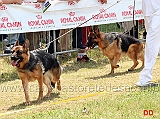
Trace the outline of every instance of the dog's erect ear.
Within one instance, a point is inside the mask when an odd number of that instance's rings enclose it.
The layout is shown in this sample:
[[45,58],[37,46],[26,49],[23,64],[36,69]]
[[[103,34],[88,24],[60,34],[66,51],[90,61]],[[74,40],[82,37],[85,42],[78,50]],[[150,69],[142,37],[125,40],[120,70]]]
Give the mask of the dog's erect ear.
[[94,31],[95,33],[98,38],[100,38],[100,32],[98,26],[99,25],[95,25],[94,27],[93,25]]
[[93,32],[93,29],[91,25],[90,30],[90,32]]
[[19,44],[18,39],[15,44],[15,46],[19,46]]
[[99,34],[99,30],[98,25],[94,25],[96,26],[93,26],[94,32],[97,34]]
[[23,47],[25,50],[29,50],[29,41],[30,40],[26,39],[23,45]]

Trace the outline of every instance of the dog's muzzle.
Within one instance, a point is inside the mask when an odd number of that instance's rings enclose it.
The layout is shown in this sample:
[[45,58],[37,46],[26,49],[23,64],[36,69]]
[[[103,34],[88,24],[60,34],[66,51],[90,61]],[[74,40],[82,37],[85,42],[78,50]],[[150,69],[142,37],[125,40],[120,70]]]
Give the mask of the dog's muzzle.
[[22,59],[22,58],[15,56],[11,56],[12,64],[11,62],[12,66],[17,66]]

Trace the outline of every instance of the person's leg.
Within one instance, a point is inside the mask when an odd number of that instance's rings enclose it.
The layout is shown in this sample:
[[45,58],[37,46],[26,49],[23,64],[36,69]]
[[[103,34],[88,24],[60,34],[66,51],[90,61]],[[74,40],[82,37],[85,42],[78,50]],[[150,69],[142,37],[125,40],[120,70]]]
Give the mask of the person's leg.
[[0,34],[0,41],[6,40],[5,39],[9,36],[6,34]]
[[14,33],[16,34],[9,34],[8,37],[8,42],[6,44],[7,46],[14,45],[19,38],[20,33],[19,35],[19,33]]
[[[53,42],[51,43],[50,44],[50,45],[48,49],[48,53],[52,53],[50,54],[54,53],[54,42]],[[52,30],[50,31],[51,41],[54,40],[54,31]],[[55,37],[58,38],[59,36],[60,30],[56,30],[55,33]],[[58,39],[57,41],[56,39],[56,51],[57,49]]]
[[160,21],[159,23],[160,19],[160,16],[153,16],[149,18],[147,18],[145,19],[146,25],[147,35],[146,39],[145,54],[145,58],[144,67],[141,73],[140,72],[139,81],[140,85],[146,85],[146,83],[152,80],[152,71],[157,58],[160,46]]
[[[70,30],[68,29],[61,29],[60,32],[61,39],[60,40],[61,48],[63,51],[70,50],[70,35],[68,32],[68,34],[64,35],[65,34],[66,33]],[[62,35],[63,35],[64,36],[63,36]]]
[[8,54],[12,52],[12,49],[14,45],[19,38],[20,33],[19,35],[19,33],[14,33],[16,34],[9,34],[8,37],[6,44],[6,50],[5,48],[4,53],[8,53]]
[[130,31],[129,30],[129,35],[133,36],[138,39],[138,33],[139,35],[138,28],[138,20],[136,20],[135,25],[135,27],[134,25]]
[[22,33],[20,33],[18,40],[20,45],[23,45],[25,41],[24,34]]
[[73,39],[72,44],[73,48],[77,48],[84,49],[86,48],[86,46],[82,44],[82,27],[77,27],[79,28],[74,29],[72,33],[72,37]]

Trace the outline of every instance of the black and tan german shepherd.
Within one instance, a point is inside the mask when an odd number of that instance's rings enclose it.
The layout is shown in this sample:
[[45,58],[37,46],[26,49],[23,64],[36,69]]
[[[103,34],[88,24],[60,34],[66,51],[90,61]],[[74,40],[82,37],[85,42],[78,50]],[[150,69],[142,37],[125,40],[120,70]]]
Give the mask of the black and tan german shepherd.
[[60,90],[61,90],[60,79],[61,74],[61,70],[62,70],[60,65],[56,58],[52,55],[41,50],[32,52],[29,51],[29,40],[25,40],[25,42],[23,46],[20,46],[18,42],[18,40],[16,43],[13,49],[13,52],[11,56],[12,64],[12,66],[16,66],[19,76],[22,81],[22,83],[24,90],[26,102],[26,106],[30,104],[30,101],[28,91],[29,91],[28,87],[28,83],[31,81],[38,80],[39,88],[39,95],[38,99],[42,99],[43,97],[43,83],[47,86],[48,90],[48,92],[45,97],[49,97],[52,91],[52,89],[55,85],[56,82],[57,84],[57,89]]
[[133,60],[134,64],[127,70],[130,71],[134,70],[137,65],[139,64],[137,60],[141,60],[142,62],[142,68],[144,65],[144,44],[134,37],[126,34],[116,32],[110,33],[104,33],[99,31],[98,26],[93,26],[93,29],[92,27],[88,36],[88,41],[86,45],[90,48],[94,48],[97,44],[100,49],[101,49],[104,54],[105,55],[109,58],[111,66],[111,71],[109,74],[115,73],[114,72],[114,68],[118,68],[119,66],[117,64],[123,53],[127,54],[130,59]]

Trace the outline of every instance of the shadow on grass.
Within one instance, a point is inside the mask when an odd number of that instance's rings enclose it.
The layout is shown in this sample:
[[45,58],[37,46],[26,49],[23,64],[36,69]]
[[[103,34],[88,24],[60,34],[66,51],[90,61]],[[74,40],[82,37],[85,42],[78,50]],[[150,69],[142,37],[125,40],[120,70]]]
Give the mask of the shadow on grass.
[[120,72],[112,74],[107,74],[102,76],[90,77],[86,79],[88,79],[97,80],[102,78],[106,78],[118,76],[124,75],[129,73],[130,74],[139,72],[144,68],[140,68],[136,69],[132,71],[128,71]]
[[[59,94],[61,93],[51,93],[50,97],[46,98],[48,97],[46,97],[41,100],[37,100],[31,101],[29,106],[38,105],[44,102],[44,101],[48,101],[52,100],[56,98],[60,98]],[[8,108],[7,111],[16,110],[24,109],[28,106],[25,105],[25,103],[20,103],[22,104],[15,105]]]
[[78,61],[76,61],[76,60],[71,63],[67,64],[64,68],[64,72],[66,72],[66,73],[71,71],[75,71],[73,72],[77,71],[82,68],[95,69],[100,68],[98,67],[104,66],[109,64],[108,59],[100,59],[97,61],[91,60],[86,62]]

